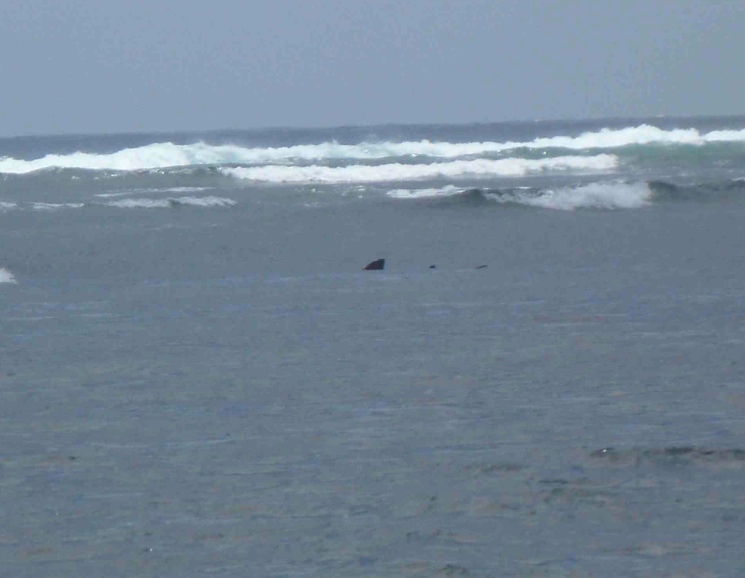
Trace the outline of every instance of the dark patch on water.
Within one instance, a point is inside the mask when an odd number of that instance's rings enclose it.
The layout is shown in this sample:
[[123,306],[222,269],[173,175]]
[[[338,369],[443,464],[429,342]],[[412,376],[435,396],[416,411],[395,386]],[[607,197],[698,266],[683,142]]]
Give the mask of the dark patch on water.
[[617,449],[610,447],[597,450],[590,454],[590,458],[601,459],[613,465],[640,465],[641,463],[657,465],[721,464],[745,464],[745,449],[716,449],[698,448],[691,446],[670,446],[672,447],[643,449],[635,448],[624,450]]
[[473,464],[466,466],[465,470],[469,473],[473,473],[483,475],[490,475],[506,473],[513,473],[523,471],[526,467],[519,464],[508,462],[503,463],[487,464]]
[[447,564],[438,570],[436,575],[440,577],[448,577],[465,576],[470,574],[469,570],[462,566],[454,564]]
[[728,180],[691,184],[676,184],[662,180],[652,180],[647,183],[653,194],[653,201],[658,202],[719,202],[732,201],[745,198],[745,179]]

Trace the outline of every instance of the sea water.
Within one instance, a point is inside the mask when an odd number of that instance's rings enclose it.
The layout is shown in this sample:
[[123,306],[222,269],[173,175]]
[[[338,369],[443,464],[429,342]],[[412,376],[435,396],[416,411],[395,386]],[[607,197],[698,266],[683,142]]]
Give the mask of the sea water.
[[[391,126],[122,135],[25,137],[0,139],[0,575],[9,577],[372,576],[589,576],[739,577],[745,569],[745,118],[658,118],[436,126]],[[368,261],[386,258],[384,271],[361,271]]]

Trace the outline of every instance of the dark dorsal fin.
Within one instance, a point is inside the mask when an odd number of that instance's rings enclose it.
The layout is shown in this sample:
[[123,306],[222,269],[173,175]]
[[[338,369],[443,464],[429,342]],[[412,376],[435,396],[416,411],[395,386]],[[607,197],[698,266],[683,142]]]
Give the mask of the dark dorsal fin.
[[383,270],[385,265],[385,259],[378,259],[374,261],[373,261],[366,266],[363,270]]

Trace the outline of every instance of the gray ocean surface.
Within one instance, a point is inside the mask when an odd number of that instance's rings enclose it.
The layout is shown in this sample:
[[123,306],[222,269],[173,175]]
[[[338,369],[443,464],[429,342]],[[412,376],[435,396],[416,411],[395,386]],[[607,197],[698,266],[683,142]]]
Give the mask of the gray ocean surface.
[[[258,577],[742,577],[745,569],[745,118],[656,118],[438,126],[396,126],[0,139],[0,577]],[[384,271],[361,271],[368,261],[386,258]]]

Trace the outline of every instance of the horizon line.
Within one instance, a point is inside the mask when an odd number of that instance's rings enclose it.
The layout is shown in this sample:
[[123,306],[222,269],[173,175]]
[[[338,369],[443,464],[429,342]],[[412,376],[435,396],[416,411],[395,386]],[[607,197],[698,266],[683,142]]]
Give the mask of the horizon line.
[[394,122],[324,125],[285,125],[202,129],[130,130],[107,132],[79,132],[33,133],[0,136],[0,141],[41,138],[80,138],[91,137],[153,135],[181,135],[192,134],[269,132],[275,131],[359,129],[378,127],[442,127],[499,125],[574,122],[596,122],[601,121],[616,122],[630,120],[641,121],[659,119],[673,120],[698,119],[720,120],[735,119],[745,119],[745,113],[738,114],[665,114],[630,116],[613,116],[565,117],[504,120],[487,120],[456,122]]

